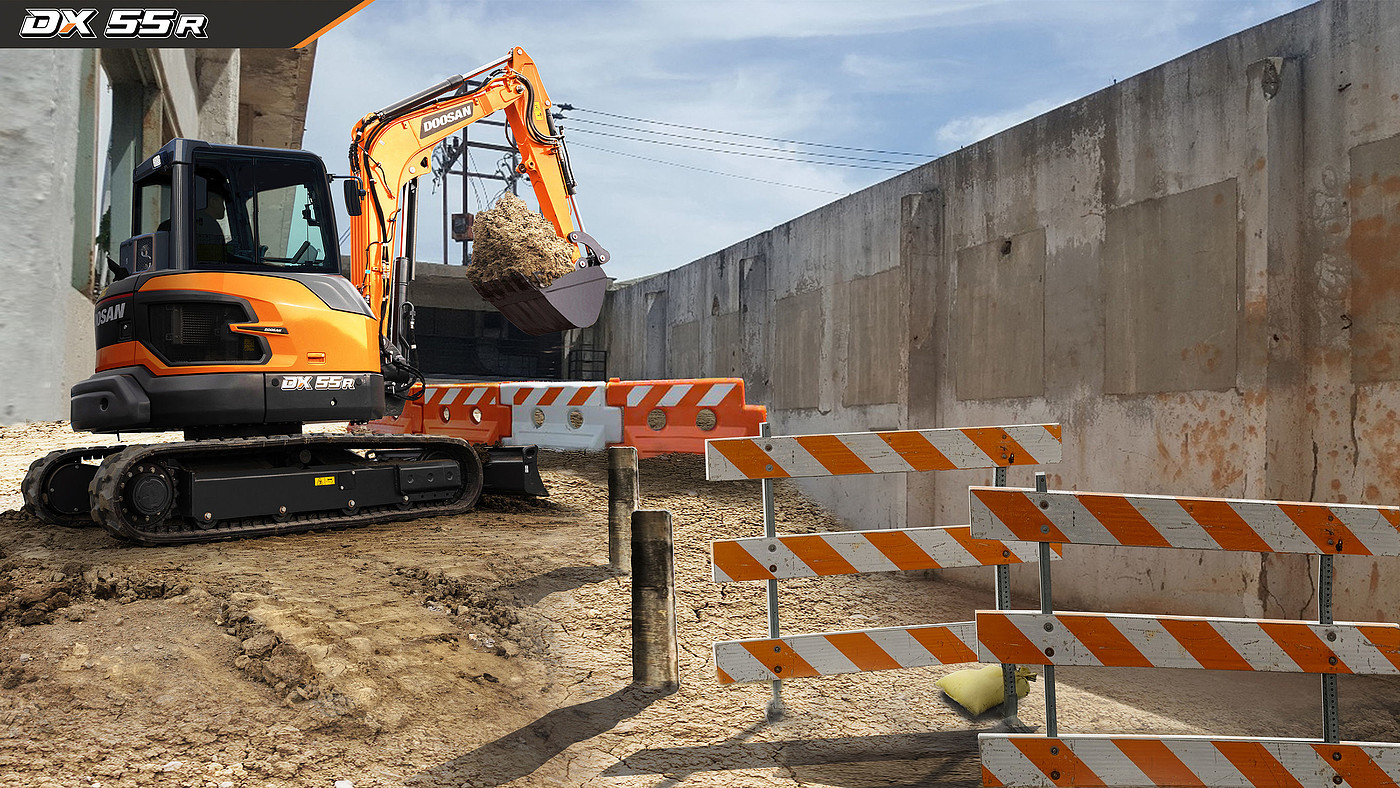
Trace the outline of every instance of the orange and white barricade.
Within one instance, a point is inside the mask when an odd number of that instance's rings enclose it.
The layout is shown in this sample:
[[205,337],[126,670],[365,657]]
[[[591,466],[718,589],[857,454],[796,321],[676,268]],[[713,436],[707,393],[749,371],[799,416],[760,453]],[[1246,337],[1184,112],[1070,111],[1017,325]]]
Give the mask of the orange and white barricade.
[[[937,568],[997,566],[998,607],[1009,606],[1009,565],[1043,559],[1038,546],[1012,540],[974,538],[968,526],[841,532],[777,536],[773,522],[765,520],[766,537],[712,541],[712,573],[717,582],[767,580],[769,584],[769,638],[714,643],[717,676],[721,683],[765,681],[977,661],[975,622],[970,622],[779,636],[774,599],[778,579]],[[774,478],[993,468],[1000,485],[1008,466],[1059,462],[1061,455],[1061,432],[1058,424],[719,439],[706,442],[707,480],[762,479],[766,505]]]
[[[974,487],[970,489],[971,530],[975,537],[1079,544],[1313,554],[1319,556],[1319,619],[1315,622],[1283,620],[1054,611],[1049,597],[1050,567],[1043,564],[1040,611],[977,611],[976,623],[979,658],[1046,666],[1047,735],[984,734],[979,738],[986,786],[1353,786],[1395,786],[1400,778],[1400,744],[1339,742],[1337,674],[1400,675],[1400,624],[1336,622],[1332,619],[1333,555],[1400,555],[1400,508],[1351,505]],[[1058,665],[1315,673],[1322,676],[1323,736],[1319,739],[1226,738],[1169,736],[1057,735],[1052,672]]]
[[745,403],[745,383],[740,377],[686,380],[610,381],[607,387],[608,404],[622,409],[622,443],[636,448],[641,459],[669,453],[702,454],[707,439],[757,435],[761,424],[766,420],[766,408]]
[[366,425],[371,432],[379,434],[423,434],[423,410],[421,401],[409,401],[404,404],[402,412],[396,417],[386,416],[378,420],[370,422]]
[[433,384],[428,386],[422,400],[422,426],[424,432],[455,437],[477,444],[495,445],[512,434],[512,409],[500,401],[500,383],[468,383],[464,384]]
[[508,446],[536,445],[553,449],[599,451],[622,440],[622,412],[620,408],[608,406],[605,383],[573,383],[527,382],[500,384],[500,401],[511,408],[511,432],[502,442]]

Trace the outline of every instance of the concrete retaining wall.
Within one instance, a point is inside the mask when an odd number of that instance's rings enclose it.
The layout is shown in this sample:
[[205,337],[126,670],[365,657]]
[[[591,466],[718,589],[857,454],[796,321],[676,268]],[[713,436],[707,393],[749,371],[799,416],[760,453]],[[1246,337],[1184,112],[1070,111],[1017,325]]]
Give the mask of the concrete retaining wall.
[[[1400,499],[1400,109],[1400,4],[1323,2],[1226,39],[670,272],[624,284],[612,295],[601,331],[610,352],[610,374],[621,377],[740,375],[783,433],[1056,421],[1065,424],[1065,460],[1050,470],[1052,488],[1393,504]],[[1305,614],[1314,594],[1306,558],[1069,547],[1055,583],[1058,604],[1253,616]],[[964,523],[967,484],[991,482],[989,472],[804,482],[804,489],[858,528]],[[1338,617],[1386,620],[1400,603],[1399,561],[1338,560]],[[1017,592],[1034,592],[1034,570],[1016,575]],[[1012,485],[1031,486],[1030,471],[1012,470]],[[959,576],[980,583],[990,571]]]

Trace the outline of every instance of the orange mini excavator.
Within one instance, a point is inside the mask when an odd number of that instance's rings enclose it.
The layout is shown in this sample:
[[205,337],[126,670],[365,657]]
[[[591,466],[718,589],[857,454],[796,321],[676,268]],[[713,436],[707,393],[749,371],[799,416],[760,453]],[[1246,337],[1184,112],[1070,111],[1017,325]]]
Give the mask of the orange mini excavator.
[[428,173],[433,146],[470,123],[502,110],[543,213],[575,248],[576,269],[541,289],[517,274],[477,288],[516,325],[536,335],[591,324],[602,309],[607,252],[581,230],[573,203],[574,184],[564,143],[550,118],[551,103],[531,59],[519,48],[474,72],[459,75],[363,118],[353,132],[345,194],[352,227],[348,279],[342,272],[327,172],[321,159],[309,152],[220,145],[177,138],[136,167],[132,238],[122,242],[114,281],[95,306],[97,373],[71,389],[71,417],[74,430],[108,433],[183,430],[184,442],[63,450],[35,461],[22,484],[26,504],[40,519],[65,526],[98,523],[120,538],[148,545],[200,542],[467,512],[474,506],[488,476],[499,488],[542,493],[531,447],[487,454],[487,471],[474,447],[458,439],[426,435],[373,436],[300,434],[308,422],[366,421],[397,413],[424,388],[412,361],[412,306],[406,299],[414,263],[416,179]]

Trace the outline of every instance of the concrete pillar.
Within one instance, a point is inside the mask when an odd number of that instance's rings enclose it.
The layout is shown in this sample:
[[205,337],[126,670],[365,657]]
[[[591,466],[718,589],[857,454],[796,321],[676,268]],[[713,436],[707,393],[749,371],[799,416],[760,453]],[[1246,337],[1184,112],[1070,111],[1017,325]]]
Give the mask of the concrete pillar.
[[240,49],[204,49],[198,51],[196,57],[196,77],[198,96],[199,138],[215,144],[236,144],[238,133],[240,85]]
[[668,511],[639,510],[633,513],[631,529],[633,685],[675,691],[679,686],[678,649],[675,608],[674,557],[671,515]]
[[0,123],[0,201],[6,208],[0,215],[0,258],[6,261],[7,280],[0,292],[0,334],[7,338],[0,353],[0,423],[65,418],[67,413],[67,388],[84,369],[90,374],[92,366],[91,302],[73,284],[87,282],[93,236],[93,95],[96,60],[93,50],[0,50],[0,105],[7,107]]
[[608,449],[609,471],[609,506],[608,547],[610,568],[615,573],[629,573],[631,569],[631,527],[632,515],[640,507],[638,458],[636,448],[615,446]]

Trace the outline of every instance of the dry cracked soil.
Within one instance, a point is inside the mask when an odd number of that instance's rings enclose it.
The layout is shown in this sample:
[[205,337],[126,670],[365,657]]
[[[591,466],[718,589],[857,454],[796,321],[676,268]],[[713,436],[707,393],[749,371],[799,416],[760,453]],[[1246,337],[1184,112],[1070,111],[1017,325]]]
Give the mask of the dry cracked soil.
[[[933,681],[953,667],[881,672],[785,683],[783,720],[764,721],[768,685],[717,685],[710,643],[765,633],[763,584],[716,585],[708,577],[708,541],[762,533],[757,483],[706,483],[700,458],[673,455],[641,462],[642,506],[674,514],[681,689],[666,695],[630,688],[629,580],[606,569],[606,461],[598,454],[544,453],[541,466],[551,497],[541,500],[488,497],[469,515],[301,535],[176,548],[138,548],[119,543],[97,528],[51,528],[20,511],[19,482],[30,460],[52,449],[92,442],[60,422],[0,429],[0,786],[312,787],[565,785],[648,787],[814,785],[854,788],[979,785],[975,732],[997,724],[994,714],[968,720],[943,701]],[[1058,706],[1061,731],[1309,736],[1319,728],[1316,677],[1166,671],[1061,669]],[[967,620],[987,593],[941,579],[890,574],[792,581],[781,584],[782,618],[793,632]],[[1350,739],[1396,741],[1400,694],[1392,681],[1343,677],[1343,734]],[[823,509],[779,483],[776,509],[781,532],[807,532],[840,527]],[[1029,725],[1044,726],[1041,688],[1035,684],[1020,716]]]

